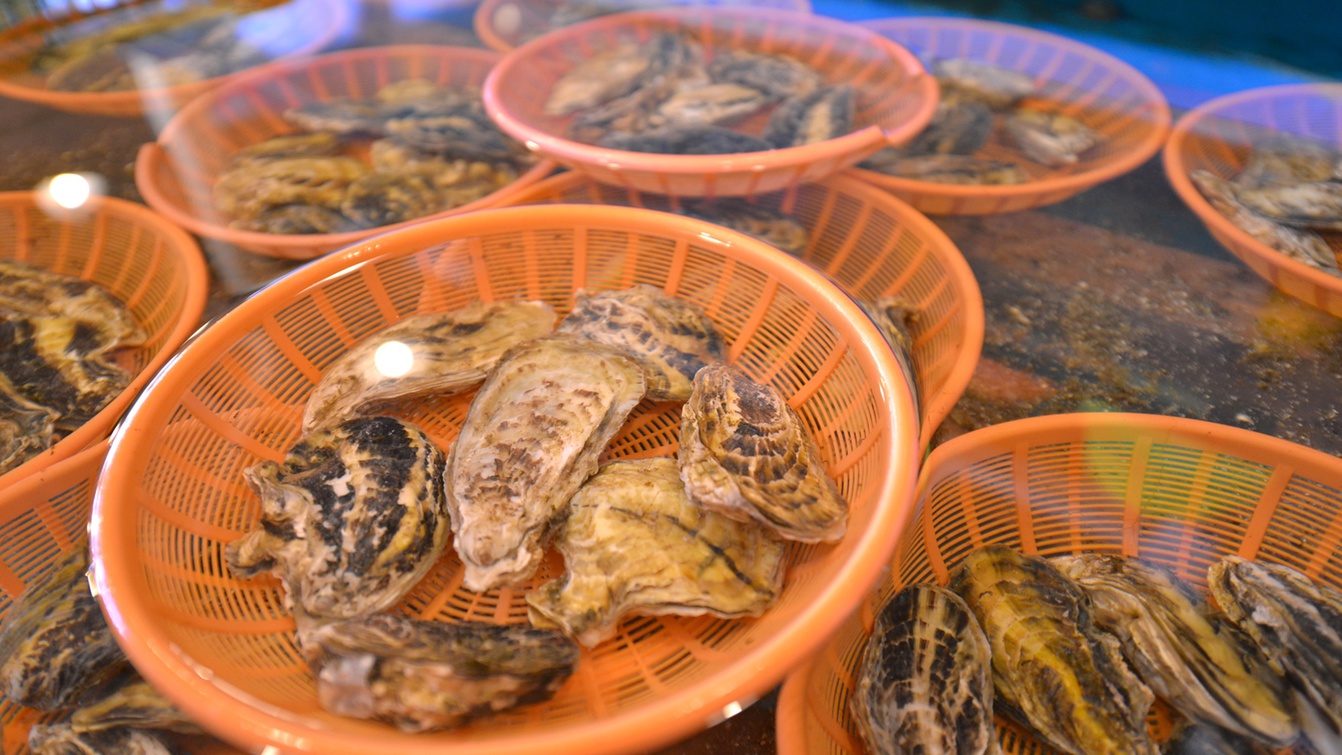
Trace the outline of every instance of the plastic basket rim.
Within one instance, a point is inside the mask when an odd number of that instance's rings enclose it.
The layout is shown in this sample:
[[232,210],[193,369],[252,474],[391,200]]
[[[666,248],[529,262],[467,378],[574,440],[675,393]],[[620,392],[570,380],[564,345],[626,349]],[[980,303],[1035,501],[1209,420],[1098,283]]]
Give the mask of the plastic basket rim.
[[[607,16],[556,29],[508,52],[484,82],[484,99],[487,112],[500,128],[517,140],[563,164],[614,170],[624,175],[653,174],[672,176],[708,176],[745,172],[759,175],[778,170],[800,170],[810,164],[837,160],[875,145],[903,143],[928,125],[940,95],[934,79],[925,72],[917,58],[907,49],[858,25],[825,16],[779,9],[719,7],[712,8],[683,6]],[[908,77],[902,88],[921,99],[920,107],[908,120],[887,131],[875,123],[840,137],[812,144],[765,151],[711,155],[675,155],[626,151],[589,145],[537,128],[502,105],[499,92],[513,76],[514,69],[525,69],[529,56],[550,45],[581,37],[592,30],[642,25],[651,22],[695,24],[695,15],[767,17],[804,26],[819,26],[866,33]]]
[[[947,270],[948,277],[964,288],[965,299],[960,302],[965,321],[963,352],[968,355],[956,360],[942,387],[936,394],[929,396],[925,422],[920,420],[920,447],[928,448],[933,436],[968,387],[981,356],[986,324],[982,293],[972,269],[954,241],[928,217],[897,197],[847,173],[840,173],[812,183],[823,186],[832,186],[840,192],[861,197],[865,201],[886,205],[894,216],[914,229],[916,233],[942,252],[934,255]],[[525,204],[556,192],[583,185],[602,184],[590,176],[574,171],[550,176],[530,186],[509,199],[508,204]],[[778,192],[793,192],[801,187],[791,187]]]
[[1029,39],[1034,38],[1076,53],[1088,59],[1101,60],[1112,69],[1123,73],[1123,78],[1143,93],[1147,105],[1149,134],[1126,154],[1106,165],[1061,176],[1049,177],[1020,184],[979,186],[936,183],[898,177],[858,167],[849,168],[869,182],[903,192],[955,199],[1005,199],[1068,192],[1073,194],[1130,172],[1149,160],[1165,145],[1171,128],[1172,112],[1165,96],[1149,77],[1119,58],[1089,45],[1059,34],[1005,22],[949,16],[910,16],[861,21],[856,24],[882,34],[881,29],[937,27],[962,27],[968,30],[981,30]]
[[[991,452],[998,453],[1018,447],[1027,439],[1039,437],[1041,442],[1059,442],[1057,438],[1098,430],[1100,440],[1116,437],[1179,438],[1199,437],[1207,441],[1204,447],[1226,442],[1240,447],[1233,453],[1237,458],[1246,459],[1241,453],[1244,448],[1265,456],[1292,460],[1295,471],[1308,473],[1312,470],[1329,469],[1338,477],[1342,477],[1342,459],[1298,443],[1246,429],[1198,419],[1141,413],[1115,412],[1079,412],[1023,418],[977,429],[947,441],[929,454],[920,470],[914,501],[920,508],[929,491],[955,470],[978,463]],[[819,662],[819,656],[813,653],[791,671],[782,684],[775,714],[775,731],[780,755],[808,755],[805,745],[808,680]],[[951,460],[962,456],[964,464],[952,464]],[[899,558],[898,548],[891,558]]]
[[[162,368],[191,333],[196,330],[208,299],[209,272],[199,246],[189,234],[144,206],[114,197],[92,196],[81,209],[95,216],[108,213],[126,218],[136,226],[150,228],[164,240],[163,247],[187,268],[181,312],[175,325],[166,331],[162,345],[122,391],[88,421],[43,452],[0,476],[0,491],[52,465],[68,458],[109,435],[117,422],[154,375]],[[0,207],[37,207],[37,191],[0,192]]]
[[177,224],[200,236],[237,245],[267,256],[294,259],[310,259],[324,254],[320,249],[333,250],[387,231],[407,227],[424,220],[469,212],[498,204],[514,193],[554,172],[558,164],[542,158],[507,185],[475,201],[431,215],[368,229],[324,234],[283,234],[235,229],[203,219],[170,200],[155,177],[157,169],[174,170],[168,148],[184,132],[190,132],[190,125],[230,96],[253,89],[257,84],[300,71],[329,64],[357,63],[397,56],[446,59],[462,58],[497,64],[502,56],[497,52],[481,48],[443,45],[401,44],[348,49],[299,59],[277,60],[232,76],[226,82],[188,103],[169,120],[156,140],[140,146],[134,165],[134,183],[148,205]]
[[[1265,97],[1315,94],[1323,92],[1342,97],[1342,82],[1319,82],[1315,83],[1274,85],[1235,92],[1209,100],[1189,110],[1175,122],[1162,154],[1162,163],[1167,180],[1185,205],[1194,212],[1222,247],[1247,264],[1246,256],[1265,262],[1315,286],[1338,295],[1342,295],[1342,278],[1324,272],[1305,263],[1295,260],[1257,240],[1222,216],[1200,193],[1189,177],[1189,168],[1184,159],[1188,141],[1193,138],[1194,129],[1205,120],[1217,117],[1224,109]],[[1235,245],[1222,241],[1222,235],[1234,239]],[[1276,286],[1278,281],[1268,278]]]
[[[519,46],[505,40],[496,30],[491,20],[495,11],[506,2],[513,2],[517,0],[483,0],[477,6],[472,18],[472,24],[473,30],[487,48],[506,54]],[[792,0],[794,7],[796,11],[809,13],[813,11],[811,0]]]
[[[237,72],[172,86],[104,92],[67,92],[14,83],[0,76],[0,96],[47,106],[72,112],[132,115],[141,113],[148,107],[147,100],[155,104],[159,102],[188,102],[228,81],[233,76],[253,70],[255,66]],[[303,0],[316,3],[321,17],[327,19],[326,26],[318,30],[311,40],[263,65],[309,56],[327,46],[339,33],[349,16],[344,2],[328,0]]]
[[54,462],[0,490],[0,521],[6,520],[17,512],[33,508],[33,499],[43,489],[54,484],[62,484],[71,473],[88,465],[95,464],[100,467],[102,461],[92,462],[96,458],[100,459],[106,455],[110,445],[110,439],[104,438],[67,457]]
[[133,496],[139,471],[121,460],[154,446],[155,432],[176,406],[157,397],[186,387],[199,376],[186,368],[237,341],[233,328],[274,306],[270,299],[291,300],[293,295],[334,276],[357,274],[361,267],[375,260],[419,253],[422,248],[394,249],[406,237],[457,238],[525,225],[515,221],[529,217],[536,226],[609,225],[633,231],[684,234],[703,225],[690,219],[638,208],[558,204],[494,209],[430,221],[372,238],[296,269],[267,286],[195,336],[149,384],[114,435],[94,494],[91,536],[93,576],[113,633],[140,673],[210,730],[241,746],[263,747],[279,744],[317,752],[361,753],[393,741],[408,755],[444,752],[506,754],[533,748],[575,753],[622,752],[663,745],[702,729],[729,704],[755,701],[833,632],[866,593],[851,586],[873,586],[892,556],[898,533],[912,521],[911,497],[919,458],[914,433],[899,433],[900,424],[917,415],[900,369],[889,351],[870,347],[884,338],[846,294],[802,263],[741,234],[723,228],[718,246],[740,260],[760,265],[797,291],[807,290],[838,311],[858,338],[850,347],[877,383],[878,399],[889,408],[883,428],[889,436],[891,465],[878,473],[873,520],[865,532],[848,534],[860,540],[834,580],[850,589],[826,591],[800,613],[797,620],[678,694],[593,722],[506,739],[451,743],[420,735],[331,733],[311,724],[294,736],[294,716],[252,705],[215,687],[196,662],[181,656],[138,598],[145,577],[129,559],[107,557],[109,553],[128,552],[135,538],[134,525],[120,511]]

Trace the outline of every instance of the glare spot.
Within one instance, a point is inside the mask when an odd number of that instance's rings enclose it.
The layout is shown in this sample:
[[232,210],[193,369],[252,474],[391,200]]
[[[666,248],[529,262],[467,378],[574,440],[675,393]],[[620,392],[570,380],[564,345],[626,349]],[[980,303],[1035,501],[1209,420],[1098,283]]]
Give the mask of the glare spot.
[[374,356],[374,365],[381,374],[387,377],[402,377],[410,372],[414,364],[414,355],[412,349],[403,342],[395,341],[389,341],[380,345],[376,350]]
[[743,708],[739,702],[732,701],[725,706],[722,711],[722,716],[724,720],[732,717],[742,712]]
[[61,207],[68,209],[74,209],[80,207],[89,199],[93,192],[91,184],[84,176],[73,173],[64,173],[52,177],[48,185],[48,191],[52,200]]

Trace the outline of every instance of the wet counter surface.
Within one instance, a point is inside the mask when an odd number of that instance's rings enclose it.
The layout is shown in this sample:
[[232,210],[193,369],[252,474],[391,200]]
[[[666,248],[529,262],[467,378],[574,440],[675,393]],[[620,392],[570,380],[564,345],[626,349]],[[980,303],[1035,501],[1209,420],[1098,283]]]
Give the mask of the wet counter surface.
[[[1278,292],[1219,246],[1168,186],[1157,157],[1137,170],[1058,205],[1014,214],[933,218],[965,255],[982,288],[986,318],[985,346],[972,382],[936,436],[936,442],[985,426],[1031,416],[1080,411],[1132,411],[1203,419],[1272,435],[1332,454],[1342,453],[1342,424],[1335,390],[1342,373],[1342,321]],[[133,180],[133,163],[139,146],[155,137],[151,125],[139,120],[76,115],[0,99],[0,191],[29,190],[45,177],[72,170],[104,175],[107,194],[140,202]],[[774,752],[775,691],[717,726],[669,748],[665,754]],[[294,264],[211,246],[212,294],[203,322],[222,314],[258,285],[292,268]],[[457,26],[420,23],[404,27],[374,8],[347,46],[385,42],[475,43],[470,32]]]

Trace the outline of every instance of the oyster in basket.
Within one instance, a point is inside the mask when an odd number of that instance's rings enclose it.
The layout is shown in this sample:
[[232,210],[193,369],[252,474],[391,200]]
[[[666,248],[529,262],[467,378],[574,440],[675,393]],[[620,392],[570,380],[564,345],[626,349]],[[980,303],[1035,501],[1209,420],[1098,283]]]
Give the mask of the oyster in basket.
[[1015,163],[967,155],[931,155],[919,157],[905,157],[901,151],[886,148],[861,163],[859,167],[894,176],[935,183],[962,185],[1011,185],[1024,183],[1030,180],[1028,173]]
[[457,552],[464,565],[463,583],[468,589],[480,592],[515,583],[530,576],[539,565],[550,522],[597,467],[599,455],[646,391],[644,372],[637,361],[618,350],[565,332],[522,343],[504,354],[474,398],[448,460],[445,485]]
[[900,297],[886,297],[874,302],[857,300],[858,304],[875,323],[884,335],[905,375],[912,394],[914,407],[920,406],[920,384],[913,360],[913,340],[910,330],[911,325],[917,322],[919,313],[916,307]]
[[949,58],[933,61],[931,68],[942,91],[942,101],[951,103],[965,101],[981,103],[994,110],[1008,109],[1033,92],[1034,86],[1032,79],[1024,73],[966,59]]
[[1323,182],[1342,178],[1342,155],[1333,148],[1319,141],[1285,134],[1275,134],[1253,147],[1242,172],[1234,179],[1237,186],[1248,189],[1260,188],[1268,186]]
[[774,99],[805,96],[822,87],[826,82],[818,71],[797,59],[783,55],[749,52],[737,50],[721,50],[707,66],[707,73],[713,82],[738,84],[764,93]]
[[807,542],[835,542],[845,534],[848,506],[834,481],[826,474],[815,442],[795,411],[775,388],[756,382],[736,367],[721,362],[702,368],[693,380],[693,393],[683,408],[679,460],[681,477],[691,498],[701,506],[740,521],[757,520],[785,539]]
[[808,94],[787,99],[776,108],[765,127],[763,140],[776,148],[786,148],[821,142],[847,134],[852,130],[858,90],[850,85],[841,84],[820,88]]
[[564,115],[599,106],[647,87],[661,87],[668,79],[677,77],[687,68],[701,65],[702,51],[698,43],[683,35],[659,31],[650,40],[622,42],[578,63],[556,82],[544,106],[544,112],[549,115]]
[[349,184],[341,204],[341,213],[358,227],[369,228],[398,223],[437,212],[443,207],[441,194],[428,178],[412,173],[391,173],[373,172],[361,176]]
[[774,146],[761,138],[717,126],[696,126],[680,127],[672,126],[634,134],[611,133],[596,142],[597,146],[626,151],[663,154],[698,155],[744,153],[772,150]]
[[179,752],[157,733],[141,729],[119,728],[82,733],[76,732],[69,723],[36,724],[30,731],[27,744],[31,755],[171,755]]
[[204,731],[181,710],[136,673],[128,673],[110,693],[74,711],[69,720],[70,727],[78,734],[120,728],[150,729],[160,731],[173,731],[188,734],[200,734]]
[[0,316],[62,316],[75,322],[80,330],[79,352],[91,356],[105,354],[116,349],[142,345],[148,337],[130,311],[121,301],[99,285],[12,260],[0,260]]
[[877,755],[900,753],[996,753],[1000,751],[993,721],[993,692],[989,645],[983,631],[963,600],[950,590],[930,584],[916,584],[903,588],[881,608],[859,663],[855,688],[849,703],[865,744]]
[[1045,166],[1057,168],[1076,164],[1083,154],[1099,144],[1104,139],[1100,134],[1073,117],[1058,113],[1049,113],[1028,108],[1022,108],[1004,118],[1004,129],[1009,139],[1030,159]]
[[231,165],[238,165],[246,162],[301,157],[333,157],[340,153],[343,143],[339,136],[324,131],[314,133],[296,133],[279,135],[245,147],[230,156],[229,161]]
[[1277,223],[1293,227],[1335,231],[1342,231],[1342,181],[1323,181],[1321,182],[1263,186],[1255,188],[1240,188],[1237,192],[1238,200],[1250,210]]
[[307,435],[288,452],[282,462],[266,461],[244,470],[244,477],[261,499],[261,520],[256,529],[227,545],[224,558],[235,575],[243,578],[273,572],[285,585],[286,600],[299,617],[344,618],[382,610],[396,603],[426,574],[445,549],[449,529],[440,482],[444,463],[442,453],[418,427],[390,417],[357,417]]
[[504,161],[519,155],[520,145],[508,137],[489,119],[479,98],[475,97],[430,108],[422,107],[408,115],[390,118],[385,125],[385,134],[411,146],[431,152],[446,153],[471,160]]
[[341,233],[363,229],[368,226],[356,222],[337,209],[307,204],[285,204],[266,208],[254,216],[233,221],[231,225],[237,229],[267,233],[294,234],[314,234]]
[[1250,210],[1239,201],[1237,186],[1205,170],[1194,170],[1189,175],[1190,180],[1211,205],[1231,222],[1253,238],[1290,258],[1334,275],[1342,275],[1336,256],[1322,236],[1310,230],[1292,228],[1273,221]]
[[729,197],[711,200],[686,200],[682,205],[683,214],[730,228],[758,239],[794,256],[803,256],[810,242],[809,233],[805,226],[793,218],[760,205],[738,198]]
[[1314,581],[1285,565],[1255,563],[1227,555],[1208,569],[1208,589],[1226,615],[1253,639],[1273,669],[1284,674],[1297,692],[1302,728],[1307,738],[1322,752],[1342,752],[1342,591]]
[[323,373],[304,410],[303,428],[309,431],[394,402],[418,396],[456,393],[480,383],[504,352],[518,344],[552,332],[557,316],[550,306],[542,302],[473,302],[449,312],[413,316],[376,332],[334,361]]
[[10,471],[49,448],[55,441],[54,428],[58,415],[53,411],[22,396],[4,375],[0,372],[0,474]]
[[214,203],[222,213],[235,221],[246,222],[252,220],[268,209],[283,205],[304,204],[340,210],[350,183],[369,172],[361,161],[347,157],[291,157],[257,161],[244,161],[220,175],[213,188]]
[[984,146],[992,135],[995,119],[994,113],[985,105],[977,102],[965,101],[956,103],[943,103],[938,106],[932,119],[924,130],[914,137],[904,150],[904,154],[910,157],[933,155],[970,155]]
[[580,657],[577,645],[560,632],[517,625],[505,626],[474,622],[442,623],[382,614],[329,623],[301,633],[301,645],[316,674],[318,698],[322,707],[333,714],[389,722],[404,731],[417,732],[458,726],[474,718],[522,704],[548,699],[572,673]]
[[0,690],[10,702],[42,710],[54,710],[75,706],[89,700],[127,667],[127,661],[106,622],[97,599],[92,595],[86,573],[89,567],[87,552],[81,546],[64,555],[40,578],[32,583],[10,608],[0,623]]
[[1119,637],[1125,656],[1154,692],[1188,717],[1205,721],[1274,747],[1286,746],[1299,734],[1280,680],[1246,663],[1236,637],[1227,633],[1221,624],[1208,618],[1207,606],[1199,595],[1162,567],[1134,558],[1085,553],[1051,559],[1053,564],[1079,584],[1089,596],[1097,626]]
[[0,372],[21,397],[55,412],[55,429],[70,433],[92,418],[130,384],[131,376],[127,371],[103,357],[104,345],[98,341],[96,331],[70,318],[61,316],[7,317],[0,315]]
[[1148,736],[1145,720],[1154,695],[1130,670],[1122,658],[1118,640],[1095,627],[1086,594],[1059,570],[1041,558],[1027,556],[1001,545],[990,545],[970,553],[954,573],[949,586],[963,598],[982,626],[991,647],[996,709],[1025,723],[1050,745],[1071,755],[1155,755],[1157,748]]
[[647,397],[654,400],[686,400],[691,394],[693,376],[706,365],[725,359],[725,347],[721,336],[707,314],[697,305],[667,295],[657,288],[649,285],[640,285],[627,289],[595,292],[577,291],[573,309],[560,324],[558,331],[616,348],[634,358],[646,372]]
[[654,123],[675,126],[701,126],[725,123],[743,118],[763,108],[771,99],[766,93],[754,88],[734,83],[708,83],[679,89],[657,107]]
[[783,575],[784,544],[754,522],[738,522],[699,507],[687,497],[673,458],[614,461],[602,467],[570,500],[566,518],[555,534],[567,571],[563,577],[543,584],[526,597],[533,626],[557,626],[590,648],[612,636],[619,620],[626,613],[696,615],[707,614],[728,618],[759,615],[778,598]]

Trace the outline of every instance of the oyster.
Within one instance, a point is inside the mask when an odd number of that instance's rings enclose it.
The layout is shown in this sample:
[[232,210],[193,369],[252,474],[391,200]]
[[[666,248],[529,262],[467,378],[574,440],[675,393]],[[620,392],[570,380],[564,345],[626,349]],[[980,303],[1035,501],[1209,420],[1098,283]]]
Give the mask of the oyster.
[[425,177],[412,173],[385,173],[375,172],[360,176],[350,184],[341,203],[341,213],[359,226],[368,228],[397,223],[432,214],[442,209],[442,198],[436,187]]
[[361,161],[346,157],[295,157],[245,162],[220,175],[213,188],[215,205],[226,215],[237,220],[247,221],[276,206],[296,204],[312,205],[336,210],[340,209],[350,184],[369,171]]
[[847,504],[833,480],[824,471],[817,446],[801,420],[776,389],[754,381],[738,369],[723,362],[703,367],[694,378],[692,395],[683,409],[679,459],[681,476],[689,496],[703,507],[740,521],[757,520],[786,539],[808,542],[834,542],[842,537],[846,528]]
[[1227,616],[1251,637],[1273,669],[1284,674],[1302,699],[1301,724],[1307,738],[1322,752],[1342,752],[1342,591],[1310,580],[1298,571],[1282,565],[1253,563],[1234,556],[1226,556],[1208,569],[1208,589]]
[[374,333],[332,363],[325,371],[307,402],[303,422],[305,432],[343,420],[356,413],[366,413],[393,402],[417,396],[455,393],[479,384],[506,350],[517,344],[551,333],[558,317],[550,306],[542,302],[473,302],[455,311],[413,316]]
[[317,676],[318,701],[325,710],[341,716],[388,721],[404,731],[415,732],[454,727],[474,718],[526,703],[548,699],[574,670],[579,658],[578,646],[558,631],[519,626],[503,626],[474,622],[442,623],[381,614],[325,624],[303,633],[301,645]]
[[122,728],[83,733],[77,733],[67,724],[37,724],[29,732],[28,744],[30,755],[173,755],[176,751],[156,733],[138,729]]
[[50,409],[33,402],[21,395],[4,374],[0,372],[0,474],[10,471],[49,448],[55,441],[54,428],[58,415]]
[[642,87],[660,84],[659,78],[675,75],[688,65],[696,65],[703,54],[697,43],[678,34],[659,32],[652,39],[641,42],[622,42],[578,63],[556,82],[543,108],[545,113],[551,115],[564,115],[600,105],[629,94]]
[[889,344],[896,359],[905,375],[912,394],[914,407],[920,406],[920,383],[914,366],[913,355],[913,340],[910,330],[910,325],[918,320],[919,314],[915,306],[900,297],[886,297],[874,302],[857,300],[859,305],[879,328]]
[[106,622],[97,599],[92,595],[86,573],[89,567],[87,551],[82,547],[64,554],[42,577],[34,581],[8,610],[0,624],[0,689],[10,702],[42,710],[55,710],[78,705],[88,700],[127,667],[127,661]]
[[105,348],[92,330],[69,318],[60,316],[12,317],[0,316],[0,372],[20,397],[55,412],[55,429],[65,432],[73,431],[93,417],[130,384],[130,373],[99,355]]
[[932,120],[905,148],[904,154],[909,157],[933,155],[970,155],[984,146],[992,135],[995,119],[993,112],[986,106],[978,102],[966,101],[957,103],[943,103],[939,105]]
[[230,163],[235,166],[249,161],[301,157],[329,157],[336,156],[342,148],[342,140],[331,132],[285,134],[270,138],[243,148],[230,157]]
[[309,204],[285,204],[267,208],[250,218],[233,221],[230,226],[238,229],[265,233],[310,234],[343,233],[367,227],[356,222],[338,210]]
[[757,137],[716,126],[698,127],[669,127],[635,134],[611,133],[596,142],[597,146],[620,150],[649,153],[692,155],[744,153],[772,150],[774,145]]
[[728,618],[759,615],[776,600],[782,585],[785,548],[770,532],[752,522],[738,522],[699,507],[686,496],[673,458],[610,462],[582,486],[569,502],[566,518],[555,535],[567,569],[564,577],[542,584],[526,597],[533,626],[557,626],[590,648],[611,637],[620,618],[628,613],[693,615],[708,614]]
[[1089,596],[1097,626],[1119,637],[1125,656],[1152,690],[1186,716],[1215,725],[1275,747],[1288,745],[1299,733],[1279,680],[1245,665],[1237,640],[1207,617],[1207,605],[1193,590],[1159,566],[1137,559],[1087,553],[1052,559],[1052,563],[1081,586]]
[[1027,108],[1022,108],[1004,118],[1004,129],[1010,140],[1030,159],[1045,166],[1056,168],[1075,164],[1083,154],[1102,142],[1102,136],[1075,118],[1059,113],[1049,113]]
[[1257,744],[1251,740],[1209,724],[1185,721],[1176,727],[1170,738],[1161,747],[1162,755],[1269,755],[1273,750]]
[[1242,172],[1234,181],[1237,186],[1247,189],[1260,188],[1268,186],[1324,182],[1342,177],[1342,155],[1329,146],[1315,140],[1284,134],[1276,134],[1253,147]]
[[1154,696],[1131,672],[1122,659],[1116,638],[1096,629],[1085,593],[1061,572],[1042,558],[1026,556],[1001,545],[990,545],[970,553],[953,575],[950,586],[963,598],[984,629],[991,648],[996,710],[1010,712],[1056,749],[1075,755],[1134,754],[1154,755],[1158,750],[1147,734],[1145,718]]
[[654,400],[686,400],[691,394],[694,375],[705,365],[725,359],[725,345],[713,322],[699,306],[666,295],[658,287],[639,285],[628,289],[594,292],[579,290],[575,295],[575,306],[559,326],[558,331],[614,348],[634,358],[645,372],[647,397]]
[[188,734],[198,734],[204,731],[183,712],[136,673],[127,674],[121,685],[107,695],[76,710],[69,719],[69,724],[75,733],[85,733],[120,728],[150,729],[161,731],[173,731]]
[[99,285],[12,260],[0,260],[0,316],[20,315],[25,316],[57,315],[73,320],[85,334],[79,338],[80,352],[89,356],[104,354],[119,348],[142,345],[148,337],[125,304]]
[[1024,183],[1030,180],[1028,175],[1019,165],[1009,162],[965,155],[933,155],[922,157],[905,157],[897,151],[886,149],[867,159],[859,167],[895,176],[936,183],[967,185],[1008,185]]
[[597,470],[598,456],[645,393],[645,374],[637,362],[616,349],[564,332],[514,346],[502,357],[476,395],[449,456],[445,485],[456,549],[464,565],[463,583],[469,590],[482,591],[517,582],[530,576],[539,564],[550,523],[587,478]]
[[942,91],[942,102],[968,101],[981,103],[994,110],[1006,110],[1034,91],[1033,81],[1028,75],[1015,71],[966,59],[949,58],[933,61],[931,68]]
[[1236,193],[1238,200],[1248,209],[1273,221],[1284,225],[1322,230],[1342,231],[1342,182],[1334,181],[1265,186],[1257,188],[1239,188]]
[[680,90],[657,106],[657,123],[675,126],[703,126],[729,122],[749,115],[759,110],[770,101],[770,97],[760,90],[734,83],[709,83]]
[[859,662],[856,683],[849,705],[865,744],[877,755],[900,753],[1000,753],[993,721],[993,687],[988,642],[976,619],[959,596],[947,589],[926,583],[904,587],[881,608]]
[[255,529],[227,545],[224,559],[239,578],[272,572],[285,584],[286,600],[299,618],[344,618],[382,610],[398,602],[428,571],[446,548],[448,525],[440,482],[444,463],[442,454],[422,431],[410,424],[390,417],[360,417],[308,434],[288,452],[282,463],[267,461],[244,470],[244,477],[261,499],[261,520]]
[[763,140],[776,148],[786,148],[819,142],[844,135],[852,131],[857,95],[857,90],[850,85],[842,84],[820,88],[806,95],[790,98],[779,105],[772,114],[763,134]]
[[388,112],[375,101],[341,98],[330,100],[309,102],[283,112],[282,117],[286,122],[304,131],[316,133],[321,132],[337,135],[353,136],[383,135]]
[[759,205],[737,198],[719,198],[712,200],[686,200],[681,207],[685,215],[721,225],[754,237],[799,258],[805,253],[810,241],[806,227],[793,218]]
[[510,159],[519,153],[521,146],[509,138],[489,119],[479,98],[432,108],[419,107],[412,115],[387,119],[384,129],[386,134],[409,145],[426,151],[444,153],[471,160],[501,161]]
[[823,86],[825,81],[818,71],[797,59],[782,55],[725,50],[717,54],[707,66],[707,72],[712,81],[738,84],[764,93],[775,100],[807,95]]
[[1342,275],[1336,256],[1323,238],[1313,231],[1290,228],[1263,217],[1251,211],[1240,202],[1235,185],[1218,177],[1208,171],[1196,170],[1190,173],[1189,178],[1200,192],[1216,210],[1251,237],[1290,258],[1334,275]]

